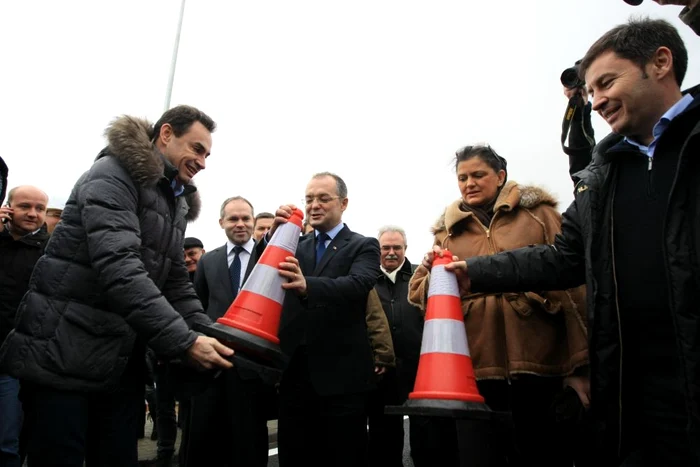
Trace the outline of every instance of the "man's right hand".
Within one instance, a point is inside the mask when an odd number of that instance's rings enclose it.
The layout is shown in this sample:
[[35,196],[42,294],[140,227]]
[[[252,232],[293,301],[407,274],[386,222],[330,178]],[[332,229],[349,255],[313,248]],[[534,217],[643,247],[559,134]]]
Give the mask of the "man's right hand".
[[577,87],[579,88],[570,88],[565,87],[563,88],[564,92],[564,95],[568,98],[566,99],[570,99],[577,94],[581,95],[583,99],[584,104],[588,102],[588,94],[585,88]]
[[289,205],[283,205],[278,208],[275,213],[275,217],[271,229],[267,232],[266,236],[266,240],[269,241],[276,230],[281,224],[287,223],[292,214],[296,208],[296,206],[291,204]]
[[187,356],[189,360],[206,369],[211,369],[218,367],[228,369],[234,365],[230,362],[221,356],[229,357],[233,355],[234,351],[222,344],[217,340],[213,338],[204,336],[198,336],[195,342],[187,351]]

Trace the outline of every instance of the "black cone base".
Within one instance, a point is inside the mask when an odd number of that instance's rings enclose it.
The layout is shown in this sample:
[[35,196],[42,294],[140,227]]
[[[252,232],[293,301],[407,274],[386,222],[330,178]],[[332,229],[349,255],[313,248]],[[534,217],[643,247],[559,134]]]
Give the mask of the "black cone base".
[[279,346],[255,335],[239,329],[217,323],[209,325],[195,325],[194,330],[215,338],[235,350],[233,361],[236,366],[253,370],[258,372],[264,380],[278,379],[286,363],[286,360]]
[[496,413],[492,411],[487,405],[483,403],[452,400],[432,399],[409,399],[401,406],[385,406],[385,413],[391,415],[408,415],[431,416],[460,419],[491,420]]

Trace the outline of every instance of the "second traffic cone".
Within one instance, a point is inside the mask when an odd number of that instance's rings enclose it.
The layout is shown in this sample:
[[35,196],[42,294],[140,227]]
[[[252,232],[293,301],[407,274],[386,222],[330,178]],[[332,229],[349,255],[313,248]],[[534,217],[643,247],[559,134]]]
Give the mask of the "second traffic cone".
[[445,249],[442,257],[435,257],[431,272],[424,329],[422,339],[421,352],[414,390],[409,395],[409,399],[402,407],[388,407],[386,412],[413,415],[453,416],[459,418],[466,418],[465,412],[473,412],[477,418],[480,414],[487,415],[490,411],[478,391],[467,340],[457,279],[454,273],[445,270],[445,264],[452,263],[452,253]]
[[302,226],[303,212],[296,208],[288,221],[278,227],[241,290],[223,317],[219,318],[216,323],[197,329],[204,333],[223,341],[255,362],[279,368],[283,366],[284,360],[279,344],[278,332],[285,291],[281,285],[287,280],[280,276],[278,266],[286,257],[295,255]]

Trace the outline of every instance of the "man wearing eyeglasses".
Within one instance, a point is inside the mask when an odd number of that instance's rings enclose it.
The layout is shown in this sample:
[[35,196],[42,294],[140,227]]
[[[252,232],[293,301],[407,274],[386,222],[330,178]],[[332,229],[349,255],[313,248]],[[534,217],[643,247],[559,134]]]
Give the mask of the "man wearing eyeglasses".
[[[282,286],[287,290],[281,318],[279,337],[282,350],[290,360],[279,385],[280,409],[278,429],[279,457],[281,467],[330,465],[354,467],[367,465],[366,401],[368,392],[373,388],[373,357],[368,338],[365,318],[368,295],[375,284],[379,272],[379,249],[377,240],[352,232],[342,221],[342,215],[348,205],[347,188],[344,181],[337,175],[325,172],[313,176],[307,187],[304,201],[307,218],[314,231],[300,238],[295,257],[288,257],[280,265],[280,274],[289,280]],[[286,222],[295,206],[285,205],[277,209],[274,230],[279,222]]]
[[[371,393],[368,404],[369,454],[371,465],[401,467],[403,463],[404,427],[403,417],[399,415],[384,415],[384,408],[388,405],[401,405],[407,398],[414,385],[419,361],[424,319],[421,310],[408,302],[408,285],[415,267],[406,258],[407,241],[405,232],[401,227],[388,225],[379,229],[378,239],[380,246],[380,271],[375,288],[389,323],[396,360],[396,369],[389,368],[378,384],[377,389]],[[426,466],[434,464],[434,459],[424,454],[430,454],[425,448],[433,430],[429,429],[430,420],[425,417],[411,417],[410,428],[411,454],[416,467]]]

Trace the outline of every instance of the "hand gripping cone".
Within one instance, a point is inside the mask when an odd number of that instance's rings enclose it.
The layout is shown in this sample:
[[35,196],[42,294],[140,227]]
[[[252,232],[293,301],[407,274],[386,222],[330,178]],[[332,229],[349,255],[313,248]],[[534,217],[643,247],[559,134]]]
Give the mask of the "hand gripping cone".
[[247,363],[252,363],[254,368],[259,364],[265,367],[281,368],[284,364],[284,358],[279,346],[278,331],[285,292],[281,285],[286,281],[279,273],[278,265],[287,257],[295,255],[302,226],[303,212],[296,208],[286,224],[279,225],[244,285],[224,316],[220,318],[212,325],[200,327],[197,330],[222,341],[234,349],[238,358],[248,359]]
[[424,329],[422,338],[421,353],[414,390],[404,405],[399,407],[386,407],[386,414],[430,415],[461,418],[488,418],[490,410],[484,403],[484,399],[478,392],[468,345],[457,280],[454,273],[445,270],[445,264],[452,262],[452,254],[445,249],[442,257],[436,257],[433,262],[430,280]]

